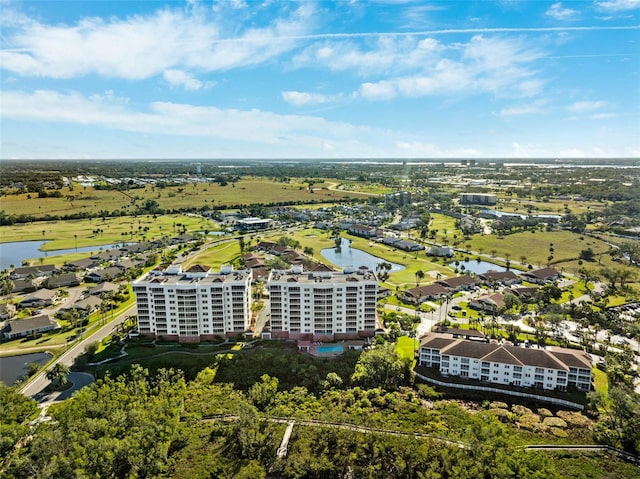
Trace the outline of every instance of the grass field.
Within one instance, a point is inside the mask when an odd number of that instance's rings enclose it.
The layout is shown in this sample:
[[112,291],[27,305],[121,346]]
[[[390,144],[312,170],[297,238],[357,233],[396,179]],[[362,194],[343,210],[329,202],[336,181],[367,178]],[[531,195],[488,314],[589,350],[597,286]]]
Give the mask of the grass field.
[[564,214],[565,209],[569,209],[572,214],[583,214],[589,211],[599,211],[605,208],[607,204],[596,201],[582,201],[554,199],[550,199],[547,201],[539,201],[535,199],[529,199],[503,195],[498,195],[499,207],[500,211],[523,214],[527,213],[530,206],[532,214]]
[[65,188],[61,189],[62,198],[38,198],[36,193],[28,194],[9,195],[2,198],[2,208],[7,215],[31,215],[42,218],[46,215],[66,215],[80,213],[91,213],[121,211],[132,213],[148,200],[155,200],[161,208],[167,210],[195,207],[199,208],[207,205],[211,207],[237,205],[261,204],[285,202],[333,202],[346,198],[370,196],[354,191],[331,190],[317,187],[311,192],[300,179],[288,183],[278,183],[266,178],[244,177],[236,183],[222,186],[216,183],[195,183],[179,186],[160,188],[149,185],[142,189],[134,189],[125,191],[107,190],[97,190],[92,187],[77,186],[72,190]]
[[216,244],[208,248],[185,261],[182,269],[186,269],[192,265],[197,264],[203,264],[212,267],[213,271],[218,271],[222,265],[229,264],[231,263],[240,256],[240,246],[238,240],[231,240]]
[[208,228],[211,232],[220,228],[216,223],[203,217],[179,214],[154,216],[148,215],[130,216],[100,219],[52,221],[18,224],[0,227],[0,237],[2,242],[40,240],[47,241],[43,249],[48,251],[122,242],[138,242],[144,238],[150,240],[164,236],[174,236],[179,234],[180,225],[184,225],[189,233],[198,232]]
[[529,264],[541,266],[546,266],[550,250],[550,245],[553,245],[553,254],[552,265],[558,269],[563,265],[568,272],[577,272],[578,266],[577,262],[579,253],[582,249],[591,248],[596,255],[606,255],[610,248],[604,241],[568,231],[562,231],[534,232],[521,232],[501,237],[494,235],[475,235],[468,241],[473,251],[493,255],[494,250],[496,256],[503,258],[509,257],[512,263],[524,261]]

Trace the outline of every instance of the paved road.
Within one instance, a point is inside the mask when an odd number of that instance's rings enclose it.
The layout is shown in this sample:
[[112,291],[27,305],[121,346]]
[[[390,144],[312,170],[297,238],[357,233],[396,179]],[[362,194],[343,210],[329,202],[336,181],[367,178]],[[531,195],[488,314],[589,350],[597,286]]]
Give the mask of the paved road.
[[40,372],[27,384],[20,391],[27,396],[35,396],[46,388],[50,382],[46,377],[46,371],[59,362],[68,366],[72,366],[75,361],[84,351],[87,345],[102,340],[113,333],[121,323],[123,323],[128,316],[136,314],[135,303],[119,314],[116,318],[99,329],[88,333],[88,335],[50,364],[49,368]]

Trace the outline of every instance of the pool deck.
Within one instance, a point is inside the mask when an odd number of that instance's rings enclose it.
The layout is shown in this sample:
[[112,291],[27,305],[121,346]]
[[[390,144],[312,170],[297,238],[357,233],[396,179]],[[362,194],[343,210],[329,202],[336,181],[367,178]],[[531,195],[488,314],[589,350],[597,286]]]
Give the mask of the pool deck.
[[[347,340],[336,342],[329,342],[325,343],[321,342],[303,341],[301,340],[297,343],[299,351],[306,352],[315,357],[328,358],[333,358],[338,356],[348,349],[362,350],[367,344],[367,342],[363,340]],[[321,348],[328,346],[335,347],[336,351],[322,351]],[[338,345],[342,350],[337,350]]]

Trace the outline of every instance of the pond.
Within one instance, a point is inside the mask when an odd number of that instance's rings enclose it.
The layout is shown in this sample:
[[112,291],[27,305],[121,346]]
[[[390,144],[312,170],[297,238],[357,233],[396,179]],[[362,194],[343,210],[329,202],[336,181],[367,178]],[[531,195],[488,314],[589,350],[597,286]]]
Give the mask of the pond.
[[[329,248],[321,250],[321,255],[332,263],[342,268],[350,266],[357,268],[361,266],[365,266],[374,271],[375,271],[378,264],[386,260],[372,255],[364,251],[350,247],[350,241],[342,237],[340,252],[334,248]],[[391,272],[401,271],[406,267],[399,264],[391,263]]]
[[[501,266],[485,261],[470,260],[468,261],[460,261],[457,267],[460,272],[464,265],[464,271],[471,272],[475,274],[482,274],[487,272],[491,270],[500,272],[507,271],[506,267]],[[448,266],[455,269],[457,264],[451,262]]]
[[96,252],[103,250],[120,247],[122,243],[102,245],[65,249],[46,251],[40,250],[48,241],[23,241],[17,242],[0,243],[0,270],[8,269],[12,263],[16,267],[21,266],[24,260],[29,259],[67,254]]
[[13,385],[18,379],[28,374],[28,370],[27,365],[30,363],[39,363],[41,366],[47,363],[53,356],[48,353],[31,353],[21,355],[6,357],[0,357],[0,381],[6,385],[9,386]]

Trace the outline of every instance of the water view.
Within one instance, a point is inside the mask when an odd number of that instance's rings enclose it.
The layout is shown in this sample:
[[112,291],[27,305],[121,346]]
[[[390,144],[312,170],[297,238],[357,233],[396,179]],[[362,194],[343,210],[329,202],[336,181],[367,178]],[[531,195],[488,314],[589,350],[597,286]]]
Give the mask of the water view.
[[469,261],[460,261],[458,265],[454,263],[450,263],[448,266],[455,269],[457,268],[459,272],[471,272],[475,274],[481,274],[485,273],[489,271],[496,271],[500,272],[507,271],[506,267],[501,266],[485,261],[481,261],[471,260]]
[[[350,266],[357,268],[361,266],[365,266],[374,271],[379,263],[385,262],[385,260],[358,249],[351,247],[349,240],[342,238],[340,251],[335,248],[327,248],[320,251],[321,255],[332,263],[342,268]],[[406,267],[399,264],[391,263],[391,272],[401,271]]]
[[16,267],[21,266],[24,260],[52,256],[74,253],[97,252],[103,250],[120,247],[122,243],[102,245],[65,249],[46,251],[40,249],[49,241],[22,241],[16,242],[0,243],[0,270],[8,269],[12,263]]
[[5,357],[0,357],[0,381],[6,385],[9,386],[13,385],[18,379],[28,374],[28,364],[33,363],[37,363],[41,366],[47,363],[53,356],[48,353],[32,353],[15,356]]

